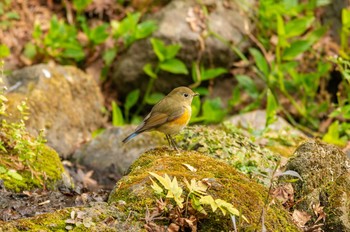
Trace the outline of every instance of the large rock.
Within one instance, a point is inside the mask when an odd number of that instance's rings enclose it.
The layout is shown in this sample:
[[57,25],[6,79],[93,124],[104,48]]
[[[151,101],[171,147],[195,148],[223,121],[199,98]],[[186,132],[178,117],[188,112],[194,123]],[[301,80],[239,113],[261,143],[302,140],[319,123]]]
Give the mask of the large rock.
[[[71,153],[84,141],[90,138],[91,132],[102,126],[104,121],[102,113],[103,101],[102,95],[98,86],[93,78],[75,67],[63,66],[36,65],[15,71],[8,77],[6,81],[8,91],[6,95],[9,100],[9,105],[16,106],[23,100],[27,99],[27,103],[30,112],[29,119],[26,123],[30,132],[35,136],[43,129],[46,131],[46,137],[49,145],[55,149],[59,154],[65,157]],[[15,113],[16,109],[11,111]]]
[[314,215],[314,222],[317,218],[314,213],[315,209],[321,210],[325,213],[323,231],[350,231],[350,160],[338,147],[318,141],[308,141],[300,146],[295,152],[294,156],[287,164],[286,169],[297,171],[303,180],[294,184],[296,192],[295,201],[299,203],[294,207],[299,210],[305,211],[310,215]]
[[[159,28],[154,34],[154,36],[161,39],[167,43],[176,43],[181,44],[181,49],[178,56],[190,68],[193,61],[197,61],[200,56],[205,67],[229,67],[233,61],[238,58],[229,45],[235,46],[238,50],[243,51],[249,46],[249,42],[244,38],[245,25],[249,25],[248,13],[242,13],[242,8],[234,1],[206,1],[202,3],[208,7],[208,17],[203,20],[204,14],[201,10],[201,5],[193,0],[174,0],[169,4],[158,12],[150,17],[158,22]],[[143,66],[150,62],[155,63],[157,59],[153,51],[149,40],[143,40],[134,43],[123,57],[114,64],[114,70],[112,78],[116,84],[117,91],[124,96],[132,90],[138,88],[145,89],[149,78],[143,71]],[[192,83],[192,77],[181,75],[175,75],[165,72],[161,72],[154,86],[153,90],[168,93],[175,87]],[[201,41],[201,34],[208,34],[209,30],[220,36],[225,42],[212,35],[204,37],[203,41]],[[192,24],[203,28],[196,30],[192,30],[189,24],[188,20],[192,20]],[[200,42],[205,46],[203,52],[200,52]],[[197,12],[201,12],[202,16],[198,16]]]
[[275,152],[276,152],[285,157],[289,157],[293,154],[295,150],[303,141],[307,140],[306,135],[301,132],[288,123],[285,119],[279,116],[276,116],[276,121],[271,124],[266,128],[266,119],[267,115],[265,110],[257,110],[233,116],[227,119],[227,121],[230,122],[238,128],[242,128],[245,135],[251,137],[252,131],[255,136],[255,143],[260,144]]
[[[124,175],[134,161],[143,153],[148,150],[157,146],[163,145],[166,141],[161,134],[156,132],[152,133],[143,133],[138,136],[126,144],[122,144],[122,140],[136,128],[132,127],[127,127],[109,128],[101,134],[87,143],[83,145],[73,154],[73,158],[79,163],[82,164],[88,168],[93,170],[97,177],[103,177],[102,179],[98,179],[99,183],[107,185],[113,184]],[[110,178],[105,178],[109,175]]]
[[[205,181],[210,187],[205,192],[210,195],[215,199],[220,199],[232,204],[237,209],[249,220],[249,223],[240,218],[239,221],[239,227],[240,231],[250,231],[262,229],[261,220],[261,214],[269,191],[261,185],[243,175],[230,166],[221,161],[193,151],[182,151],[178,152],[168,149],[161,148],[148,151],[139,158],[132,166],[129,174],[121,179],[116,185],[109,198],[109,203],[119,203],[123,202],[123,207],[120,207],[126,214],[133,213],[133,220],[144,220],[148,228],[155,228],[150,231],[162,231],[168,226],[174,228],[178,226],[185,230],[184,227],[188,223],[200,231],[233,231],[233,227],[231,219],[228,214],[224,215],[218,210],[214,213],[209,206],[203,206],[208,214],[205,216],[196,211],[189,205],[185,206],[187,201],[194,202],[187,199],[188,189],[184,183],[185,178],[189,181],[193,179],[197,181]],[[266,212],[263,218],[267,231],[299,231],[292,221],[288,213],[281,206],[275,204],[265,208]],[[176,177],[178,181],[169,186],[175,195],[183,197],[183,209],[176,209],[176,203],[169,198],[166,198],[167,192],[165,189],[162,196],[155,194],[149,172],[156,173],[161,176],[168,175],[172,179]],[[183,191],[179,191],[179,186]],[[155,177],[151,177],[156,181]]]
[[264,177],[270,170],[275,168],[280,163],[281,156],[263,147],[256,144],[248,137],[242,134],[240,130],[227,121],[221,124],[214,126],[201,126],[201,125],[185,128],[184,130],[178,138],[179,145],[186,150],[194,150],[202,153],[206,155],[223,161],[242,172],[254,176],[267,183],[269,178]]

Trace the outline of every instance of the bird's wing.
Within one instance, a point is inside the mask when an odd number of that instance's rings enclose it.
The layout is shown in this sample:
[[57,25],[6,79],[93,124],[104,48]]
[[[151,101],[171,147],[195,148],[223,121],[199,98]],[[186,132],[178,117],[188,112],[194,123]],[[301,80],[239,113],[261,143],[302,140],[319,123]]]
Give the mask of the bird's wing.
[[146,116],[146,117],[142,123],[136,129],[137,132],[141,132],[155,128],[156,128],[169,121],[175,120],[176,119],[182,116],[185,110],[183,107],[178,107],[176,108],[172,108],[169,115],[169,111],[164,108],[161,109],[163,110],[152,110],[152,112]]

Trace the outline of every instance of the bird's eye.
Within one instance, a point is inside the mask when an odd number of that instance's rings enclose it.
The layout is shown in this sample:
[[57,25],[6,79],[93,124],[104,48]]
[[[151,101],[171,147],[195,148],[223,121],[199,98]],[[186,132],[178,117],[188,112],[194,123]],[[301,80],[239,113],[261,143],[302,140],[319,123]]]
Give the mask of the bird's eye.
[[187,98],[189,95],[190,94],[184,93],[183,92],[183,96]]

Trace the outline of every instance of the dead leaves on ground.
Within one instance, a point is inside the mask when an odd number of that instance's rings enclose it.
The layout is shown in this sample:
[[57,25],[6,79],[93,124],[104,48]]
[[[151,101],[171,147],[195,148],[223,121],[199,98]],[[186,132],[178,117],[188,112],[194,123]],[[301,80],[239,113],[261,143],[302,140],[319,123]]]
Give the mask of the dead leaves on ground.
[[[309,214],[309,213],[302,210],[294,209],[292,214],[292,218],[296,225],[304,231],[310,232],[323,231],[322,228],[326,219],[326,215],[324,211],[324,207],[318,202],[310,205],[309,209],[313,211],[314,215]],[[299,203],[295,202],[294,195],[294,191],[293,186],[289,183],[278,186],[272,190],[271,194],[273,198],[273,202],[276,200],[282,204],[288,210],[290,210]]]

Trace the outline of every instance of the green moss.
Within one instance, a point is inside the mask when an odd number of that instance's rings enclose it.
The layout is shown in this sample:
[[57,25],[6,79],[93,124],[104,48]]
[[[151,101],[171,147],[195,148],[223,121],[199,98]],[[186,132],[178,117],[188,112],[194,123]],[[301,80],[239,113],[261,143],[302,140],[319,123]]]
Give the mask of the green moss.
[[89,231],[140,231],[143,225],[138,222],[132,222],[130,221],[126,222],[128,216],[120,212],[115,206],[104,203],[97,203],[85,208],[79,207],[62,209],[52,213],[48,213],[36,216],[32,218],[21,219],[9,222],[0,222],[0,231],[67,231],[66,227],[70,226],[72,232]]
[[184,150],[195,150],[214,158],[222,160],[244,173],[249,174],[254,174],[259,173],[266,174],[267,169],[272,169],[280,162],[280,155],[276,154],[265,148],[255,145],[249,138],[245,136],[235,127],[230,123],[224,123],[218,126],[214,126],[210,127],[206,126],[196,126],[185,129],[178,137],[178,142]]
[[0,161],[0,165],[8,169],[12,169],[16,170],[22,176],[22,180],[14,178],[6,173],[1,173],[0,177],[4,182],[6,189],[18,192],[23,190],[27,190],[35,188],[41,188],[45,187],[51,189],[55,187],[56,182],[60,180],[64,171],[64,169],[60,161],[58,154],[54,150],[43,144],[40,144],[36,149],[36,156],[30,159],[26,160],[24,165],[19,161],[18,156],[11,154],[1,154],[2,159]]
[[[151,208],[155,207],[155,202],[157,198],[154,194],[151,186],[150,176],[148,172],[154,172],[160,175],[168,174],[170,176],[176,176],[179,183],[186,190],[183,179],[191,180],[193,178],[200,180],[206,179],[211,185],[208,191],[214,198],[219,198],[233,204],[238,209],[249,219],[250,223],[243,223],[242,230],[249,230],[249,228],[262,228],[259,224],[260,215],[267,195],[267,190],[261,185],[251,180],[237,171],[229,165],[223,162],[193,151],[181,151],[179,154],[175,151],[164,148],[158,148],[150,151],[142,155],[130,168],[130,173],[119,181],[110,195],[109,199],[109,203],[123,201],[127,203],[121,208],[119,208],[127,213],[132,212],[139,219],[145,217],[146,208]],[[275,205],[267,210],[265,217],[265,224],[269,231],[299,231],[291,221],[288,214],[282,207]],[[231,229],[232,224],[230,217],[221,215],[218,211],[217,213],[210,213],[206,219],[199,222],[199,227],[201,231],[227,231]],[[188,164],[196,168],[196,173],[189,170],[182,164]]]

